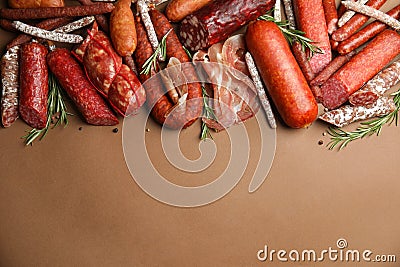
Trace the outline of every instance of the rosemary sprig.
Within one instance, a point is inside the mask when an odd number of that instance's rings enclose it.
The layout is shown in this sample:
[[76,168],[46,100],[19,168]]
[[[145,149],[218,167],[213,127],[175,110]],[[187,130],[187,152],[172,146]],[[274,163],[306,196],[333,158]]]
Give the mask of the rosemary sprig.
[[165,59],[166,59],[166,39],[168,35],[172,30],[173,29],[171,29],[164,35],[155,51],[154,52],[145,62],[142,67],[142,72],[141,70],[140,74],[149,74],[152,68],[156,69],[157,59],[158,61],[158,55],[161,54],[162,58]]
[[278,21],[274,19],[275,18],[268,13],[264,15],[263,15],[258,18],[260,20],[264,20],[274,22],[280,29],[291,46],[294,42],[298,42],[301,44],[302,50],[305,52],[307,48],[310,52],[310,58],[316,53],[323,53],[323,50],[317,46],[313,44],[315,42],[314,41],[304,36],[304,32],[296,29],[292,29],[288,27],[290,22],[286,21]]
[[193,59],[193,57],[190,51],[184,46],[182,46],[184,50],[190,59]]
[[21,138],[25,139],[25,144],[28,145],[32,144],[38,137],[40,141],[45,137],[51,125],[53,116],[58,115],[58,118],[52,128],[56,127],[57,125],[64,124],[66,128],[68,121],[67,115],[73,115],[66,111],[66,106],[62,95],[62,91],[61,87],[53,74],[49,72],[49,84],[48,101],[47,108],[48,108],[46,125],[44,129],[39,129],[33,128],[24,136]]
[[344,148],[352,141],[376,134],[377,136],[381,133],[383,126],[387,124],[391,125],[394,121],[396,126],[398,125],[398,115],[400,108],[400,89],[391,95],[395,96],[394,97],[394,102],[396,107],[394,111],[388,114],[369,121],[360,123],[362,125],[355,129],[357,130],[347,132],[339,128],[334,127],[330,127],[327,132],[331,137],[331,141],[327,145],[330,151],[340,144],[339,149],[340,150]]
[[[209,96],[204,85],[202,85],[203,108],[203,112],[202,117],[209,119],[217,120],[216,116],[213,109],[209,106],[208,99],[209,101]],[[202,120],[201,129],[201,140],[205,140],[205,139],[209,138],[213,139],[209,128],[206,123]]]

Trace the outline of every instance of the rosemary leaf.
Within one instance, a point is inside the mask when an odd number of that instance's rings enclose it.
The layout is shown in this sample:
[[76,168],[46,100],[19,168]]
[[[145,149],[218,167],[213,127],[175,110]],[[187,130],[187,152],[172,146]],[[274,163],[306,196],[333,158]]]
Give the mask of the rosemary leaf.
[[299,30],[289,28],[289,22],[287,21],[276,21],[273,16],[271,16],[268,11],[268,13],[264,15],[263,15],[258,18],[260,20],[264,20],[274,22],[280,29],[291,46],[294,42],[299,42],[301,45],[303,51],[309,50],[310,52],[310,58],[316,53],[323,53],[322,49],[312,43],[314,43],[314,41],[304,36],[305,33]]
[[394,122],[397,127],[398,123],[398,115],[400,108],[400,89],[392,94],[394,102],[396,107],[394,111],[384,116],[379,117],[365,122],[361,122],[359,127],[358,127],[353,131],[345,131],[336,127],[331,127],[326,131],[330,136],[330,142],[326,145],[330,151],[339,145],[339,150],[341,150],[347,146],[350,142],[356,140],[361,139],[367,136],[375,135],[379,136],[382,130],[384,125],[390,125]]
[[[203,117],[217,121],[217,119],[213,109],[209,106],[208,99],[209,101],[209,96],[204,85],[202,85],[203,108],[203,112],[202,117]],[[209,128],[206,123],[202,120],[201,129],[201,137],[200,135],[201,140],[204,140],[208,138],[213,139],[211,132]]]
[[73,115],[66,111],[66,106],[63,97],[62,89],[55,77],[52,73],[49,73],[49,85],[48,100],[47,109],[48,107],[46,126],[42,129],[38,129],[34,128],[29,131],[26,135],[20,138],[25,139],[25,145],[31,145],[38,137],[40,141],[45,137],[48,132],[50,128],[53,116],[57,115],[58,119],[57,120],[52,128],[53,128],[60,124],[64,124],[64,127],[66,127],[68,123],[67,115]]
[[165,59],[166,57],[166,39],[168,35],[171,31],[173,29],[171,29],[164,35],[161,41],[154,52],[145,62],[142,67],[142,72],[141,70],[140,74],[144,74],[148,75],[153,67],[154,70],[157,66],[158,55],[161,54],[162,58]]

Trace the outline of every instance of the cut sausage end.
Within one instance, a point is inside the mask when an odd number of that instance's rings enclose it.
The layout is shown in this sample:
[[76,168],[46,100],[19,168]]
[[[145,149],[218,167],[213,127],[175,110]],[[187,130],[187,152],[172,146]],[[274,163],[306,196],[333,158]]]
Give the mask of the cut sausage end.
[[334,79],[330,79],[321,87],[322,103],[326,108],[331,109],[337,108],[348,100],[348,92],[345,86],[340,80]]

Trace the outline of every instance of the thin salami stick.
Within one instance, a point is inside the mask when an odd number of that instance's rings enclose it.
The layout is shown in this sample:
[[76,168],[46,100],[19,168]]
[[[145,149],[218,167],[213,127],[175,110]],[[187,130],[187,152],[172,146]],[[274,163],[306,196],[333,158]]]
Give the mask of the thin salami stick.
[[400,60],[393,63],[388,67],[379,73],[373,78],[364,85],[361,89],[357,91],[349,97],[349,102],[353,105],[360,105],[367,106],[373,104],[378,98],[383,96],[383,94],[398,83],[400,82]]
[[277,127],[276,122],[271,106],[270,101],[269,101],[267,96],[259,74],[253,58],[249,52],[246,52],[245,57],[246,63],[251,76],[257,91],[257,94],[259,98],[263,108],[266,114],[268,122],[271,127],[275,129]]
[[[61,18],[53,18],[45,20],[42,21],[35,25],[36,27],[47,30],[52,30],[56,28],[66,24],[72,21],[74,19],[70,17],[63,17]],[[7,45],[7,49],[9,49],[14,46],[20,45],[30,41],[32,38],[32,36],[25,34],[20,34]]]
[[[383,23],[378,21],[374,21],[357,32],[347,39],[342,42],[338,45],[337,50],[340,54],[345,54],[350,52],[356,49],[380,33],[387,28],[387,25]],[[400,4],[387,12],[387,16],[388,15],[396,19],[400,19]]]
[[276,0],[274,8],[274,19],[277,21],[282,21],[281,10],[281,0]]
[[1,120],[4,127],[8,127],[12,125],[18,117],[18,100],[19,78],[19,54],[20,46],[15,46],[7,50],[7,51],[3,56],[1,60],[1,82],[2,86],[1,103]]
[[67,33],[69,33],[84,27],[94,22],[95,19],[94,16],[88,16],[75,21],[68,24],[60,27],[54,30],[54,32]]
[[[143,24],[144,25],[150,42],[154,51],[156,51],[157,47],[159,46],[159,42],[152,22],[149,13],[149,9],[145,0],[138,0],[137,3],[137,8],[140,14]],[[158,56],[158,61],[162,62],[165,61],[165,60],[160,52]]]
[[111,3],[96,3],[89,6],[77,6],[55,7],[32,8],[16,9],[12,9],[4,8],[0,9],[0,18],[14,20],[41,19],[59,17],[68,17],[85,16],[102,14],[111,12],[114,8],[114,5]]
[[400,29],[400,22],[392,17],[388,15],[383,12],[365,5],[363,5],[349,1],[342,1],[342,4],[348,8],[352,10],[365,15],[376,19],[386,24],[391,27],[397,31],[399,31]]
[[0,19],[0,27],[7,31],[11,32],[15,32],[15,29],[12,24],[12,21],[5,19]]
[[394,102],[392,98],[382,97],[377,100],[371,107],[346,105],[334,110],[329,111],[321,115],[319,118],[320,119],[334,125],[338,127],[342,127],[347,125],[356,121],[363,120],[379,116],[383,116],[388,114],[394,111],[396,107]]
[[289,24],[289,28],[291,29],[295,29],[296,27],[295,17],[294,14],[292,2],[291,0],[283,0],[285,14],[286,16],[286,18]]
[[334,0],[324,0],[322,1],[325,15],[326,22],[328,30],[328,33],[331,34],[337,29],[338,17],[338,15],[336,7],[336,1]]
[[[356,13],[355,11],[351,10],[346,10],[343,15],[339,18],[338,23],[338,27],[341,27],[351,19]],[[369,1],[367,0],[357,0],[356,2],[352,1],[355,3],[358,3],[363,5],[367,3]],[[347,8],[343,3],[341,4],[346,8]]]
[[323,84],[338,70],[352,58],[352,56],[356,54],[356,52],[354,51],[346,55],[338,56],[332,61],[330,62],[328,66],[323,69],[310,83],[310,85],[315,86],[320,86]]
[[126,64],[135,74],[136,75],[138,76],[138,73],[136,65],[133,58],[131,57],[133,56],[127,56],[123,57],[123,59],[124,64]]
[[19,21],[14,21],[13,24],[16,29],[27,34],[40,38],[42,38],[48,40],[59,42],[72,43],[79,43],[83,41],[83,37],[79,35],[62,33],[53,31],[48,31],[23,23]]
[[[356,32],[368,21],[369,17],[362,14],[356,14],[342,27],[338,28],[335,32],[332,33],[332,39],[336,41],[344,41]],[[369,0],[366,5],[371,7],[377,9],[381,8],[387,1],[388,0]]]

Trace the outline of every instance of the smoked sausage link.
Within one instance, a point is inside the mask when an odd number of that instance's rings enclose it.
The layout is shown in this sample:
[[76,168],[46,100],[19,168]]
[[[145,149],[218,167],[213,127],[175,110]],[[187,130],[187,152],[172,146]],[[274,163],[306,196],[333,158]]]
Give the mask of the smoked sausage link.
[[185,47],[193,51],[207,48],[212,45],[226,39],[235,31],[250,21],[255,19],[264,14],[274,6],[276,0],[216,0],[211,3],[183,19],[181,23],[180,34],[181,39]]
[[396,32],[392,30],[385,30],[375,38],[361,51],[356,55],[350,59],[350,61],[341,68],[325,82],[321,89],[322,95],[322,102],[324,106],[332,110],[346,102],[351,94],[360,89],[362,85],[372,78],[386,65],[400,53],[400,35]]
[[332,58],[331,49],[329,38],[322,1],[323,0],[293,0],[294,11],[298,26],[301,31],[305,32],[305,36],[315,42],[314,44],[320,48],[323,53],[318,53],[314,54],[310,61],[310,65],[314,73],[317,74],[328,65]]
[[108,107],[102,97],[97,92],[93,85],[89,81],[79,63],[75,60],[70,51],[64,48],[58,48],[48,54],[47,59],[48,64],[51,71],[56,77],[65,91],[73,101],[84,118],[89,124],[105,126],[108,125],[114,125],[118,124],[118,120],[116,117]]
[[165,13],[168,19],[173,22],[178,22],[188,15],[198,10],[213,1],[211,0],[171,0],[166,8]]
[[21,46],[20,76],[20,95],[19,110],[21,118],[30,126],[37,129],[42,129],[46,126],[47,120],[47,109],[48,87],[48,71],[46,61],[47,49],[45,46],[38,43],[28,43]]
[[318,107],[314,97],[301,70],[296,61],[284,36],[275,23],[266,21],[257,21],[249,24],[246,34],[246,44],[255,61],[263,80],[267,87],[269,93],[278,111],[286,124],[293,128],[303,128],[308,126],[317,118],[318,112]]

